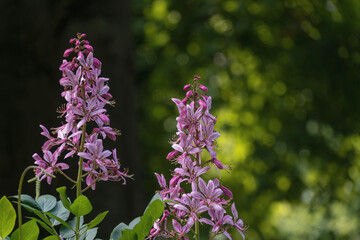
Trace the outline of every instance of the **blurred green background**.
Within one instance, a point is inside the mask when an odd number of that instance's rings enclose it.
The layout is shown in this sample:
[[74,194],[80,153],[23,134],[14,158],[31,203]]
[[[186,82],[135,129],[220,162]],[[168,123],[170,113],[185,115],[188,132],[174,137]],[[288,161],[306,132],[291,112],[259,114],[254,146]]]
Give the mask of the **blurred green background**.
[[[64,50],[69,47],[68,40],[78,32],[86,32],[95,50],[95,54],[103,63],[103,76],[110,78],[109,84],[117,106],[109,110],[113,126],[121,130],[123,134],[113,146],[117,146],[121,164],[135,174],[135,181],[129,181],[126,186],[116,183],[99,183],[95,192],[88,192],[94,206],[94,215],[105,210],[111,211],[102,225],[99,237],[106,239],[113,228],[120,222],[128,222],[141,214],[154,192],[159,189],[154,172],[164,173],[168,181],[173,167],[165,158],[172,148],[168,142],[175,133],[177,110],[170,98],[184,96],[183,85],[190,82],[195,74],[202,75],[202,84],[207,85],[213,100],[212,112],[218,119],[215,129],[220,132],[218,159],[232,167],[231,173],[221,172],[221,182],[232,191],[240,216],[248,227],[246,236],[248,240],[360,239],[360,100],[360,0],[354,0],[109,0],[100,1],[70,0],[54,1],[42,0],[2,0],[0,4],[1,59],[0,120],[0,195],[15,195],[20,172],[33,161],[30,155],[39,151],[44,139],[40,134],[39,123],[51,128],[61,123],[55,111],[63,102],[60,96],[61,88],[58,83],[61,74],[58,70]],[[42,192],[56,194],[54,188],[65,184],[59,176],[50,187],[43,183]],[[33,194],[33,186],[26,184],[25,193]],[[208,179],[220,176],[214,171],[206,175]],[[234,233],[234,239],[240,239],[240,234]],[[206,231],[202,235],[204,240],[208,239]]]
[[[202,75],[202,83],[209,87],[209,93],[213,98],[213,113],[219,118],[215,129],[220,132],[218,158],[233,168],[230,174],[221,172],[221,181],[232,190],[241,217],[248,226],[247,238],[251,240],[264,239],[360,239],[360,155],[359,95],[360,77],[360,0],[333,1],[289,0],[282,1],[270,0],[194,0],[184,1],[164,0],[144,1],[134,1],[133,7],[134,13],[133,29],[136,37],[136,67],[142,82],[139,98],[141,108],[140,135],[149,170],[169,174],[168,169],[173,167],[166,162],[165,156],[171,149],[168,141],[176,131],[175,119],[177,112],[175,105],[170,101],[171,97],[183,98],[184,94],[180,87],[190,82],[194,74]],[[215,171],[206,177],[219,177]],[[240,239],[240,235],[234,233],[234,239]]]

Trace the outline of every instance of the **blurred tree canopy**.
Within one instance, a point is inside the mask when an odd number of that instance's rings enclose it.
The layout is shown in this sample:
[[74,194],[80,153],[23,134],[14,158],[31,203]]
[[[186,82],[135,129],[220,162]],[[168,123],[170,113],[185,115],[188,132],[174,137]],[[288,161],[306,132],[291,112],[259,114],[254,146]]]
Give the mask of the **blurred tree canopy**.
[[360,84],[360,0],[286,0],[282,1],[270,0],[257,1],[253,0],[138,0],[133,2],[133,29],[136,40],[136,65],[139,79],[140,131],[144,160],[148,162],[149,192],[157,188],[152,172],[165,172],[168,180],[170,165],[164,156],[171,150],[168,140],[175,134],[177,110],[170,97],[183,98],[182,86],[190,81],[194,74],[202,75],[202,83],[209,87],[209,93],[213,98],[213,112],[219,118],[215,128],[222,134],[218,141],[219,149],[219,159],[233,168],[231,174],[221,172],[221,181],[234,192],[234,197],[240,216],[248,226],[247,239],[360,239],[360,197],[360,134],[359,113],[360,95],[358,91]]

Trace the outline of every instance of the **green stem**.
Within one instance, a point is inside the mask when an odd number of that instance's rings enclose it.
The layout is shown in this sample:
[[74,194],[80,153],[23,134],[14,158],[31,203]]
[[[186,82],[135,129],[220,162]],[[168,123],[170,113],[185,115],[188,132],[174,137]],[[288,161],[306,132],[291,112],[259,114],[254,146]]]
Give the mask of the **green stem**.
[[195,238],[196,240],[200,240],[200,234],[199,227],[199,223],[197,220],[195,223]]
[[77,184],[77,181],[74,180],[66,174],[59,168],[58,168],[55,170],[61,174],[71,182]]
[[102,178],[100,177],[97,178],[88,186],[82,190],[82,193],[86,191],[99,180]]
[[[77,179],[76,184],[76,198],[80,196],[82,192],[81,185],[82,179],[82,175],[83,159],[81,156],[79,159],[79,163]],[[75,240],[79,240],[80,238],[79,227],[80,229],[80,216],[76,216],[75,236]],[[82,128],[81,144],[80,148],[80,152],[83,152],[84,148],[85,141],[86,127],[86,123],[85,123]]]
[[20,180],[18,190],[18,195],[17,208],[18,216],[19,234],[19,240],[23,239],[22,238],[22,220],[21,201],[21,196],[24,179],[27,172],[31,169],[38,169],[42,170],[43,173],[54,178],[56,177],[52,175],[45,172],[45,169],[35,166],[28,166],[23,172],[20,178]]

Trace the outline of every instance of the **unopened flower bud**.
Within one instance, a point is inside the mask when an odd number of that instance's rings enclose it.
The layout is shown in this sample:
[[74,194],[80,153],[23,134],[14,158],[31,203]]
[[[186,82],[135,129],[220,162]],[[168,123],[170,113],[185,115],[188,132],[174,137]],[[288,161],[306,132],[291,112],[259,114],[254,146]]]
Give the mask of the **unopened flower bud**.
[[81,44],[79,40],[76,40],[76,41],[75,45],[78,46]]
[[192,89],[191,91],[190,89],[188,92],[187,90],[186,97],[188,97],[189,98],[193,93]]
[[90,52],[93,52],[93,47],[90,45],[84,45],[84,48]]
[[219,186],[219,187],[223,192],[224,196],[231,199],[233,198],[233,195],[231,191],[225,187],[223,186]]
[[195,82],[201,78],[200,76],[196,75],[195,74],[194,79]]
[[76,43],[74,42],[78,39],[75,38],[73,38],[69,40],[70,45],[71,44]]
[[182,104],[186,105],[188,100],[189,100],[189,97],[185,97],[181,102]]
[[100,69],[101,67],[101,63],[97,58],[93,58],[93,64],[94,68]]
[[201,100],[198,100],[199,105],[202,106],[203,110],[206,110],[207,108],[207,106],[205,102],[200,99]]
[[107,100],[109,100],[113,97],[110,93],[106,93],[103,95],[101,96],[103,97]]
[[188,84],[184,86],[183,90],[189,90],[191,86],[191,84]]
[[200,89],[205,92],[208,91],[208,88],[205,86],[201,84],[198,85],[199,89]]
[[224,168],[223,164],[217,159],[216,158],[212,159],[213,162],[216,166],[217,167],[220,169],[223,169]]
[[80,51],[79,50],[78,57],[80,57],[85,58],[83,53]]
[[65,51],[63,55],[63,57],[67,57],[75,50],[72,48],[70,48],[66,50]]
[[86,34],[82,34],[81,33],[80,38],[83,38],[87,36]]
[[85,40],[80,41],[84,44],[88,44],[89,46],[89,41]]
[[105,125],[109,125],[110,124],[110,120],[109,117],[104,114],[100,114],[99,117]]
[[[163,213],[163,214],[165,217],[165,218],[169,216],[170,214],[170,213],[166,208]],[[162,218],[162,220],[163,220],[163,219]]]
[[178,153],[178,152],[174,150],[175,151],[170,152],[167,156],[166,159],[171,160],[176,157],[176,156]]
[[175,187],[181,177],[181,176],[177,174],[178,175],[176,175],[170,180],[169,185],[171,188]]

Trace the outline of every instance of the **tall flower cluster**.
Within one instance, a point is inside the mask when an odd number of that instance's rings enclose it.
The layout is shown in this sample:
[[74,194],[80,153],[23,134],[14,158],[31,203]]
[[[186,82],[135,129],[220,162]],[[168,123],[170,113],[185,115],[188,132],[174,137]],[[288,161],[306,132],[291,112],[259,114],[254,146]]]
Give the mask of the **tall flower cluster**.
[[[198,83],[200,76],[195,76],[194,83],[185,85],[186,95],[182,100],[173,98],[172,100],[176,105],[179,111],[179,116],[176,118],[177,122],[177,132],[172,146],[173,150],[167,155],[167,159],[177,165],[173,172],[171,180],[167,183],[164,175],[155,173],[162,190],[159,192],[167,207],[161,219],[157,220],[148,237],[150,239],[154,239],[159,236],[167,238],[186,240],[192,232],[195,234],[195,239],[199,239],[199,224],[211,226],[212,235],[211,239],[220,234],[224,234],[228,239],[232,239],[227,229],[234,228],[244,237],[245,227],[243,221],[238,218],[238,214],[234,203],[231,204],[233,196],[232,191],[221,185],[217,177],[206,182],[202,177],[213,165],[217,171],[224,169],[229,169],[229,167],[224,165],[217,158],[216,146],[215,141],[221,135],[213,129],[217,120],[210,112],[212,99],[208,96],[199,93],[199,91],[206,92],[208,88]],[[190,191],[186,192],[187,187]],[[205,159],[203,159],[207,156],[211,156]]]
[[[62,74],[62,78],[58,81],[65,88],[61,95],[67,101],[58,111],[64,119],[64,123],[60,127],[54,128],[52,134],[44,126],[40,125],[42,130],[41,134],[47,138],[47,141],[42,145],[43,157],[36,153],[32,156],[35,160],[35,164],[39,167],[36,171],[36,176],[42,180],[47,177],[47,183],[51,183],[52,177],[48,174],[61,173],[74,183],[78,182],[67,175],[62,171],[69,168],[69,165],[62,161],[71,158],[79,159],[80,173],[85,172],[79,178],[86,178],[87,188],[95,189],[96,182],[109,180],[114,181],[122,181],[126,184],[126,178],[129,177],[126,170],[121,171],[119,162],[116,155],[116,149],[110,151],[103,148],[103,140],[108,138],[114,141],[119,133],[116,129],[110,127],[110,120],[106,112],[105,106],[114,104],[107,84],[108,78],[100,77],[101,71],[101,63],[97,58],[93,57],[93,48],[88,41],[84,39],[87,35],[78,33],[76,38],[72,38],[69,42],[75,46],[64,51],[64,57],[75,55],[70,62],[64,59],[60,67]],[[89,132],[87,125],[95,126]],[[65,156],[60,158],[61,154]]]

